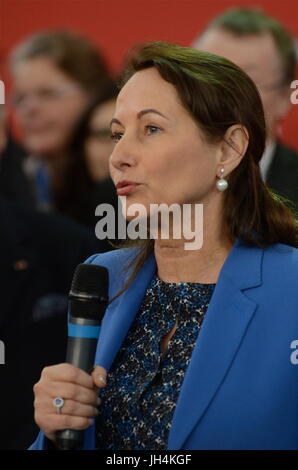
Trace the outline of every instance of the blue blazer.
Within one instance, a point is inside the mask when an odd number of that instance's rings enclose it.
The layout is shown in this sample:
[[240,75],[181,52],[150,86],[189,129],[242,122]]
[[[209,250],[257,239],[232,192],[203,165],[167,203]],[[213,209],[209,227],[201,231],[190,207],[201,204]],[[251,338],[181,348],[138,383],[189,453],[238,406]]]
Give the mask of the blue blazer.
[[[298,250],[287,245],[275,244],[263,249],[245,246],[237,239],[222,268],[184,378],[175,410],[167,446],[168,450],[189,449],[298,449],[298,350],[293,349],[294,341],[298,339]],[[139,309],[147,287],[156,270],[156,261],[153,253],[128,289],[108,306],[103,322],[98,344],[95,363],[109,369]],[[125,277],[120,270],[136,252],[134,248],[118,250],[90,257],[86,262],[102,265],[108,268],[110,276],[109,294],[110,298],[122,287]],[[85,449],[94,449],[94,424],[85,433]],[[44,437],[42,431],[30,449],[44,449]]]

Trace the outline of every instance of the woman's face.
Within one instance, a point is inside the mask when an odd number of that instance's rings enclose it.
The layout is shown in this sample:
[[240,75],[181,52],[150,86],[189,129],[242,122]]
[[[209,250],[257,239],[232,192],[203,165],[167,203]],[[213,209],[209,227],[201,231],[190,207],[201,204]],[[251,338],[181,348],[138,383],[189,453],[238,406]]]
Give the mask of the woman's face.
[[98,106],[93,113],[89,125],[89,134],[86,140],[85,147],[85,154],[88,170],[91,177],[94,181],[101,181],[109,177],[109,158],[113,150],[114,146],[110,136],[110,123],[115,111],[115,100],[110,100]]
[[115,115],[111,125],[112,136],[115,141],[115,146],[110,159],[110,173],[115,185],[124,180],[138,184],[122,188],[117,195],[125,195],[127,208],[131,204],[135,203],[144,204],[149,215],[150,204],[195,203],[207,203],[214,197],[218,197],[219,192],[216,188],[216,173],[218,169],[216,155],[217,147],[206,142],[192,117],[182,105],[174,86],[162,79],[155,67],[136,72],[125,85],[118,96],[116,106]]
[[88,96],[81,86],[66,75],[48,58],[39,57],[22,61],[15,65],[13,71],[13,78],[14,102],[17,120],[21,127],[23,134],[23,143],[29,152],[50,157],[64,150],[76,121],[88,103]]

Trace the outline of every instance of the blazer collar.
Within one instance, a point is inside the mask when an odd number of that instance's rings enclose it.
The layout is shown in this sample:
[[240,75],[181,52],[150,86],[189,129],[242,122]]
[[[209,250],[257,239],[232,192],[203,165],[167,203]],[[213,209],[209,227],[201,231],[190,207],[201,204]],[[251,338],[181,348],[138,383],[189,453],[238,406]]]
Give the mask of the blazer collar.
[[[218,390],[228,371],[257,307],[256,303],[244,294],[244,290],[261,285],[261,269],[263,250],[256,247],[248,247],[237,240],[233,246],[222,268],[206,314],[183,381],[174,414],[168,442],[168,449],[181,449],[186,441],[192,430],[198,423]],[[95,363],[109,369],[139,309],[149,283],[156,270],[156,264],[154,254],[152,254],[128,289],[114,302],[108,308],[102,326],[102,330],[98,346]]]
[[241,290],[259,286],[262,282],[262,261],[264,250],[254,246],[249,246],[237,239],[234,244],[221,270],[218,280],[219,283],[223,278],[227,279],[227,278]]

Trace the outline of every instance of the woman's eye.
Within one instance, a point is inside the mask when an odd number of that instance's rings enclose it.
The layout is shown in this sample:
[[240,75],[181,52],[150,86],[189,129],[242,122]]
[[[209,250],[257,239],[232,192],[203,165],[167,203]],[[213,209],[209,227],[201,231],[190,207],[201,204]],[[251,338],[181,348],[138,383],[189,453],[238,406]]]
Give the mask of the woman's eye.
[[111,139],[116,142],[120,140],[123,134],[124,133],[117,132],[113,132],[115,133],[111,133]]
[[146,133],[147,135],[154,134],[160,130],[160,128],[156,126],[150,125],[148,125],[144,128],[146,129]]

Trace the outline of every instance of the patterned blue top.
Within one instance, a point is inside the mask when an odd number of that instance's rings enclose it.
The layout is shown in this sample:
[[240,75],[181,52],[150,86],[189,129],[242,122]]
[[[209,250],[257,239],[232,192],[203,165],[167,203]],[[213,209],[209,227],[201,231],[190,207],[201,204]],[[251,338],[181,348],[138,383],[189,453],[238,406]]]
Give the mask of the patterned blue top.
[[[175,408],[181,386],[202,322],[216,284],[206,284],[182,282],[178,284],[165,282],[155,275],[147,290],[140,308],[116,357],[108,374],[106,387],[101,390],[99,395],[103,402],[98,406],[99,414],[96,421],[97,449],[130,450],[153,450],[166,449],[168,437]],[[177,329],[169,342],[165,353],[161,354],[161,343],[163,338],[174,326],[177,320]]]

